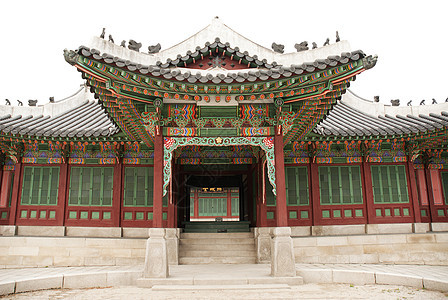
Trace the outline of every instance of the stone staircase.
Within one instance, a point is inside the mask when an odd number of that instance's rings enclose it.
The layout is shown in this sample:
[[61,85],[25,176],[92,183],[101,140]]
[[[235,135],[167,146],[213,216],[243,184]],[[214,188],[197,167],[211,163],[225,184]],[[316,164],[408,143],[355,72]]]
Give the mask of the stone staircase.
[[203,233],[208,232],[212,233],[239,232],[250,232],[250,221],[219,221],[221,222],[213,221],[203,221],[199,222],[184,222],[184,233],[195,233],[199,232]]
[[255,241],[253,232],[234,232],[232,233],[182,233],[179,242],[179,263],[184,265],[203,264],[256,264],[256,256]]

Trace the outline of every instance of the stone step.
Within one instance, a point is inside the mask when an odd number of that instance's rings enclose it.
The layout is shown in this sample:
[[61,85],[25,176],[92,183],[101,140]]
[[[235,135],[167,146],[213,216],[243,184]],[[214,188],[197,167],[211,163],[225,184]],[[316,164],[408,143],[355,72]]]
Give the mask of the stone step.
[[200,238],[192,239],[194,238],[186,239],[181,238],[179,241],[179,245],[194,244],[201,245],[199,244],[206,245],[210,245],[215,244],[215,245],[236,244],[244,244],[255,245],[255,239],[235,238],[224,239],[214,238]]
[[255,249],[247,250],[237,250],[239,251],[231,250],[224,250],[220,249],[212,250],[203,250],[205,251],[197,250],[187,250],[181,249],[179,253],[179,257],[230,257],[228,258],[237,257],[252,257],[256,256]]
[[181,233],[181,237],[182,239],[193,238],[215,238],[213,239],[222,238],[254,238],[254,234],[251,232],[237,232],[231,233],[227,232],[229,233]]
[[185,250],[189,251],[196,250],[202,251],[200,250],[217,250],[217,249],[225,251],[228,250],[240,251],[245,250],[250,250],[255,251],[254,243],[248,244],[201,244],[187,243],[183,243],[181,247],[181,250]]
[[256,258],[254,257],[179,257],[179,263],[184,265],[205,264],[255,264],[256,262]]
[[192,291],[199,290],[205,291],[209,290],[211,291],[222,290],[279,290],[292,289],[288,284],[240,284],[224,285],[217,283],[218,284],[198,285],[156,285],[152,286],[152,291],[181,291],[194,290]]
[[250,230],[251,229],[239,228],[185,228],[185,231],[189,233],[210,233],[237,232],[249,232]]

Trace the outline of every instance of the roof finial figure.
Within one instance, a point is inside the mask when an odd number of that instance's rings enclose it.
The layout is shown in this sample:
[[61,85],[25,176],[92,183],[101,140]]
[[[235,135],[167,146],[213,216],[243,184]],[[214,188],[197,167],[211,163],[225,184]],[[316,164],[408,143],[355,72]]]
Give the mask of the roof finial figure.
[[394,100],[390,100],[392,106],[399,106],[400,104],[400,100],[398,99],[392,99]]
[[284,53],[284,45],[280,44],[276,44],[274,41],[271,46],[273,50],[274,51],[278,53]]
[[425,105],[425,99],[421,100],[420,104],[418,105]]
[[38,101],[39,100],[28,100],[28,106],[36,106],[36,105]]
[[17,99],[18,105],[19,106],[23,106],[23,105],[22,101],[18,100]]
[[122,47],[126,47],[126,41],[124,40],[123,39],[120,45]]
[[142,44],[135,41],[131,39],[129,41],[128,47],[131,51],[132,50],[139,52],[140,47],[141,49]]
[[161,49],[161,45],[162,44],[158,43],[157,44],[152,46],[148,46],[148,52],[149,54],[153,54],[158,53]]
[[[10,99],[5,99],[6,105],[11,105],[10,101],[8,100]],[[447,97],[447,99],[448,99],[448,98]]]
[[412,106],[411,102],[412,104],[412,100],[411,100],[407,102],[407,106]]
[[101,32],[100,38],[104,39],[105,37],[105,28],[103,28],[102,30],[102,34]]
[[54,103],[55,102],[54,97],[55,96],[51,96],[50,98],[49,96],[49,101],[50,103]]
[[446,102],[448,102],[448,96],[445,101]]
[[340,40],[339,34],[337,30],[336,32],[336,42],[339,42]]
[[318,47],[316,42],[313,42],[312,45],[312,49],[316,49]]
[[381,97],[377,96],[374,96],[374,102],[379,102],[379,98]]
[[330,41],[328,37],[323,45],[324,46],[325,46],[329,45],[329,41]]
[[109,42],[115,43],[114,42],[114,40],[111,34],[109,34]]
[[309,50],[308,43],[307,41],[304,41],[298,44],[297,43],[293,46],[296,48],[297,52],[299,52]]
[[432,104],[437,104],[437,102],[435,98],[432,98]]

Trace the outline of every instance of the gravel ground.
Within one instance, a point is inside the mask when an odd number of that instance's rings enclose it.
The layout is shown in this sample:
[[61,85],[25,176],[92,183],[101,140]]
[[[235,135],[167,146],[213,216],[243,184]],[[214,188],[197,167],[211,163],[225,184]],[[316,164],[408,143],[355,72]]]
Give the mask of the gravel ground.
[[356,286],[345,284],[305,284],[298,286],[294,286],[289,289],[245,290],[224,290],[217,289],[212,291],[208,290],[196,291],[153,291],[148,288],[128,287],[95,288],[89,289],[71,289],[49,290],[15,294],[0,297],[0,299],[12,299],[16,300],[23,299],[50,299],[54,300],[59,299],[87,299],[91,300],[112,299],[186,299],[190,300],[195,299],[395,299],[448,299],[448,292],[445,293],[423,289],[419,289],[401,286],[385,285],[372,285]]

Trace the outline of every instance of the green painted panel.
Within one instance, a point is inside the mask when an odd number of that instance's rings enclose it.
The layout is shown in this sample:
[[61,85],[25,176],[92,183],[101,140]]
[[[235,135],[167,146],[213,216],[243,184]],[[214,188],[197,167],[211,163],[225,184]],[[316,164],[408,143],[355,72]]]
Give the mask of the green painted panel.
[[81,211],[80,214],[80,219],[88,219],[88,212],[86,211]]
[[391,216],[391,210],[389,209],[385,209],[384,212],[385,216]]
[[426,217],[427,215],[427,214],[426,210],[422,209],[421,210],[421,216]]
[[382,210],[380,209],[376,209],[376,215],[377,217],[381,217],[382,215]]
[[266,215],[267,215],[267,219],[270,220],[270,219],[274,219],[274,212],[268,211]]
[[46,211],[42,210],[41,212],[40,210],[39,217],[39,218],[43,218],[42,219],[46,218]]
[[163,220],[167,220],[167,213],[165,212],[162,213],[162,218]]
[[103,219],[111,219],[111,212],[103,212]]
[[292,219],[297,219],[297,211],[289,211],[289,218]]
[[338,218],[342,217],[341,216],[341,211],[339,210],[333,210],[333,217]]
[[437,212],[438,216],[444,216],[445,214],[444,209],[438,209]]
[[33,210],[31,211],[30,212],[30,218],[37,218],[37,211]]
[[409,216],[410,214],[409,213],[409,209],[407,208],[403,208],[403,216]]
[[49,218],[51,219],[55,219],[56,215],[56,211],[50,211],[49,214]]
[[21,218],[27,218],[27,210],[22,210],[21,213]]
[[124,219],[127,220],[131,220],[133,219],[133,215],[132,212],[125,212],[124,215]]
[[92,213],[92,219],[99,219],[100,217],[100,212],[96,211],[95,211],[93,212]]
[[395,208],[394,211],[394,216],[400,216],[401,214],[400,213],[400,209],[399,208]]
[[136,212],[136,220],[143,220],[144,218],[144,213],[142,212]]
[[448,172],[443,172],[441,173],[442,183],[443,191],[445,204],[448,205]]
[[322,217],[325,218],[330,218],[330,211],[328,210],[323,210],[322,213]]
[[363,215],[363,210],[361,209],[356,209],[355,212],[355,216],[358,217],[362,217]]
[[1,214],[1,219],[6,219],[8,215],[9,214],[5,211],[4,210]]
[[308,211],[300,211],[300,218],[303,219],[307,219],[309,218],[309,214]]
[[77,219],[77,212],[75,211],[69,211],[69,219]]
[[352,210],[344,210],[344,216],[350,218],[348,217],[352,217]]
[[148,220],[153,220],[153,212],[148,212]]

